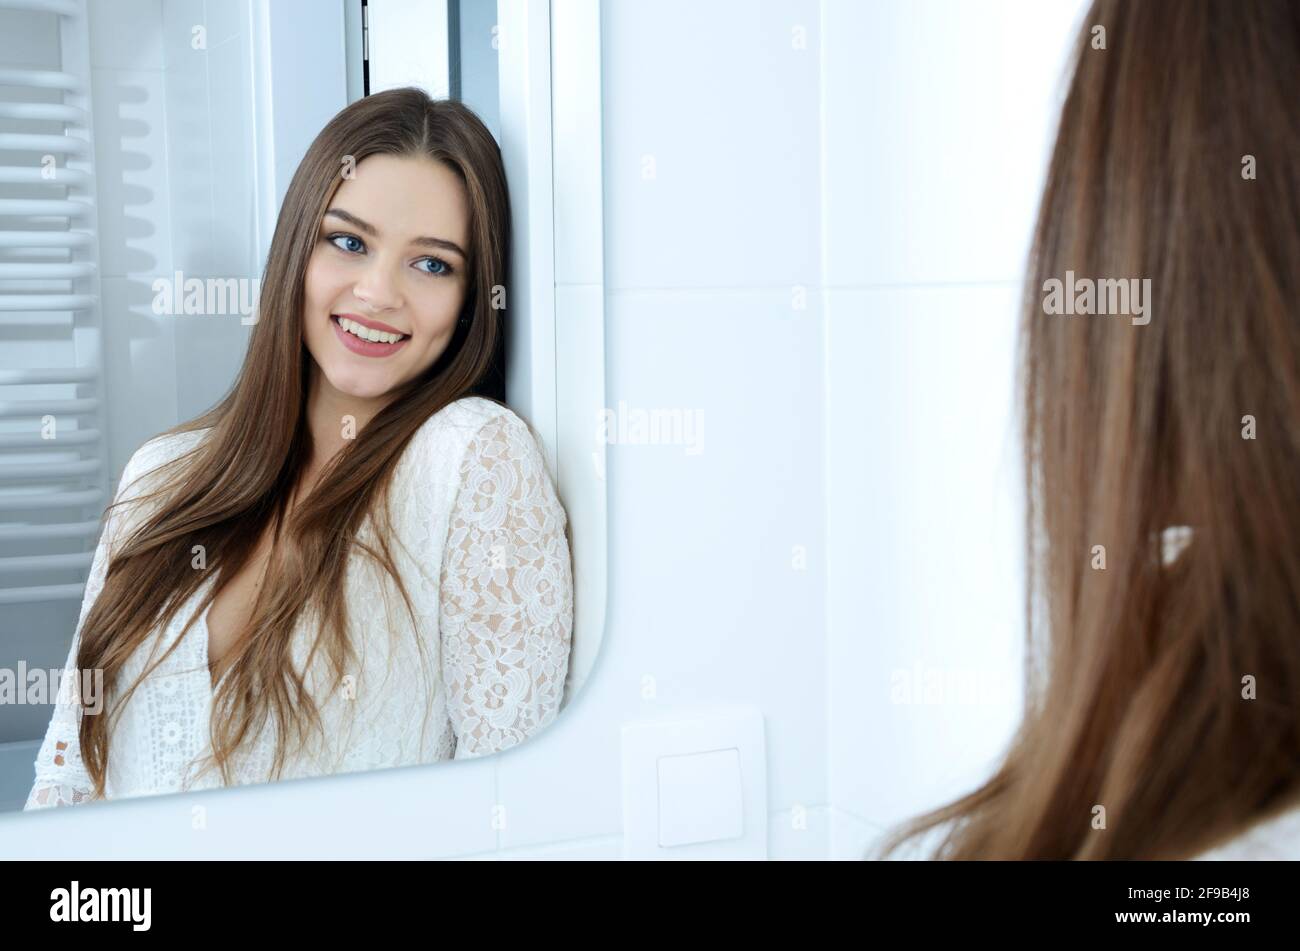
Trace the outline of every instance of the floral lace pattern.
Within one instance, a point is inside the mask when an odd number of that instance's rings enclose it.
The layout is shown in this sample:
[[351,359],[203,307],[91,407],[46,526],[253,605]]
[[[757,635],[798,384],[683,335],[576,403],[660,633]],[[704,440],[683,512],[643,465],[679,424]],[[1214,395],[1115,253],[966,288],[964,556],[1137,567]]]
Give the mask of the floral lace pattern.
[[443,566],[440,626],[443,640],[443,669],[457,741],[455,756],[459,759],[509,748],[550,722],[558,710],[568,665],[572,611],[572,584],[562,508],[553,502],[553,493],[538,451],[529,434],[498,417],[482,429],[473,443],[473,464],[462,468],[462,491],[450,526]]
[[[456,401],[427,421],[405,452],[394,475],[394,528],[398,536],[398,565],[414,599],[416,625],[389,610],[394,589],[354,556],[348,564],[348,635],[358,639],[362,662],[344,703],[337,695],[318,697],[330,739],[324,747],[302,755],[282,773],[287,778],[476,757],[511,748],[548,725],[559,713],[569,663],[573,614],[573,585],[566,519],[535,438],[521,418],[492,401],[471,397]],[[144,668],[143,653],[182,638],[177,650],[145,680],[126,708],[110,744],[108,798],[175,792],[218,785],[214,777],[191,784],[195,754],[207,753],[212,691],[207,665],[206,616],[181,635],[207,588],[204,584],[172,622],[127,663],[128,681]],[[80,804],[94,797],[78,748],[79,708],[61,693],[35,765],[36,778],[24,809]],[[103,587],[107,562],[140,514],[137,506],[124,506],[112,512],[95,553],[64,675],[73,677],[82,624]],[[133,480],[189,448],[202,433],[150,440],[130,459],[118,490],[119,500],[148,491],[147,479]],[[263,781],[273,751],[262,736],[249,743],[236,771],[236,783]],[[312,633],[305,621],[296,634],[294,657],[304,663]],[[431,696],[419,697],[418,684],[432,683]]]

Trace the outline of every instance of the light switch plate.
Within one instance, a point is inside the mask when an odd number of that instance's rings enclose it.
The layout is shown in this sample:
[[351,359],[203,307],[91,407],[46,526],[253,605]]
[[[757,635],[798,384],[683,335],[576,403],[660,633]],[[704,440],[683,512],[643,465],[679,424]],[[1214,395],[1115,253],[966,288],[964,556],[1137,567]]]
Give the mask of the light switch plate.
[[662,757],[658,758],[659,802],[659,846],[670,847],[740,838],[744,833],[743,804],[739,749],[729,749]]
[[627,724],[622,729],[624,858],[767,858],[767,809],[765,739],[761,713],[754,707],[740,706]]

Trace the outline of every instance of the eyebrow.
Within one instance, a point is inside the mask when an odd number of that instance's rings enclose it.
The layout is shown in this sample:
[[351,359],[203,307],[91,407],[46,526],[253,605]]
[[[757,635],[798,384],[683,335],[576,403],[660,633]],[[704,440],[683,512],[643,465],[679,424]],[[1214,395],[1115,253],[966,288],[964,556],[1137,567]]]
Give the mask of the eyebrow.
[[[333,216],[350,223],[365,233],[371,236],[378,236],[378,231],[374,226],[354,215],[342,209],[332,207],[325,212],[326,217]],[[437,237],[424,236],[413,239],[412,244],[443,249],[454,252],[461,256],[463,260],[468,260],[468,256],[455,242]]]

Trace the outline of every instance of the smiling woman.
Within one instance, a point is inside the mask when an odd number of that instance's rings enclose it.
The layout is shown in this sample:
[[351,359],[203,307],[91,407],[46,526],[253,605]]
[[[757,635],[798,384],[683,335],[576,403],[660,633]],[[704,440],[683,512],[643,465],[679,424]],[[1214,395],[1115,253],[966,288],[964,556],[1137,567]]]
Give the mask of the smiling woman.
[[[386,392],[394,380],[404,382],[425,368],[446,348],[457,322],[466,291],[464,273],[470,213],[469,202],[458,176],[443,164],[423,158],[374,155],[361,162],[341,184],[321,222],[320,238],[313,251],[306,276],[305,342],[317,365],[324,369],[326,378],[347,381],[356,397]],[[364,216],[348,209],[367,209]]]
[[513,747],[548,724],[559,711],[570,655],[573,603],[567,521],[531,426],[502,403],[476,394],[492,364],[506,315],[492,289],[504,286],[510,222],[504,173],[496,141],[467,107],[406,87],[361,99],[338,114],[312,143],[289,187],[271,245],[253,337],[237,384],[215,409],[144,444],[129,462],[94,558],[67,667],[102,669],[108,701],[99,716],[72,697],[58,703],[38,757],[28,808],[464,758]]

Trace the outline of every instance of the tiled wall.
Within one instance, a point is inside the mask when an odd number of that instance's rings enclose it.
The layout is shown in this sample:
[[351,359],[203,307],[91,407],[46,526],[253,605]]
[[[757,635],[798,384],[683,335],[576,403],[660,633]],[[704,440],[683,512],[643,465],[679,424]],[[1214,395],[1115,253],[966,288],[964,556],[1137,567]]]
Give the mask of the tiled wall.
[[91,50],[100,195],[100,235],[113,463],[118,473],[136,447],[159,432],[210,407],[223,394],[241,364],[249,330],[236,316],[155,315],[151,308],[155,278],[172,280],[177,269],[187,278],[245,278],[259,276],[260,264],[253,248],[254,183],[251,74],[247,0],[115,0],[110,4],[90,4]]
[[1013,409],[1017,310],[1023,268],[1061,91],[1068,45],[1085,5],[1079,0],[908,0],[824,0],[824,264],[826,331],[830,698],[829,773],[835,855],[856,856],[885,826],[972,789],[987,773],[1016,725],[1021,699],[1023,569],[1019,445]]

